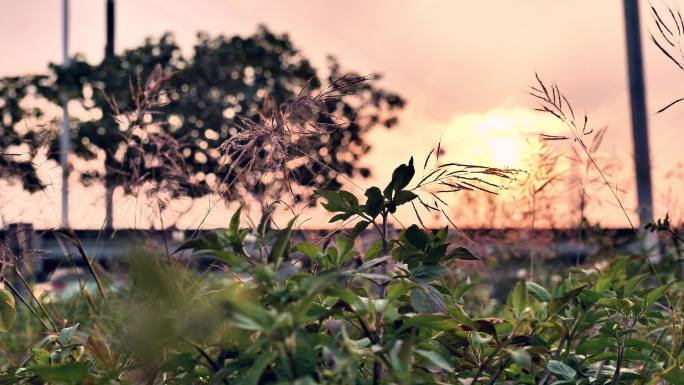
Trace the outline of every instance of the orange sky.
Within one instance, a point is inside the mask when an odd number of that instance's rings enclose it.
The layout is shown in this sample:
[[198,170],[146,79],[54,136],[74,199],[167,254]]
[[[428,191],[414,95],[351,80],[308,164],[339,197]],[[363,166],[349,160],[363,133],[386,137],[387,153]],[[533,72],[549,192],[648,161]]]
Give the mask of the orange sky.
[[[449,160],[467,162],[478,161],[500,166],[516,166],[525,155],[524,139],[555,126],[552,121],[531,111],[532,101],[524,89],[532,82],[534,70],[557,82],[579,110],[585,109],[596,126],[609,125],[604,149],[622,162],[622,169],[614,180],[618,187],[628,189],[632,172],[629,115],[621,0],[577,0],[569,1],[525,0],[474,1],[319,1],[117,0],[117,49],[134,46],[145,37],[173,30],[182,47],[190,47],[198,30],[228,34],[250,34],[260,22],[277,32],[286,32],[314,63],[322,64],[327,54],[335,54],[345,66],[363,72],[385,74],[381,84],[405,96],[410,101],[401,118],[401,125],[391,131],[378,130],[369,136],[374,149],[364,160],[383,181],[396,163],[413,155],[424,156],[443,134]],[[61,61],[61,0],[2,1],[3,11],[0,15],[0,75],[41,72],[49,61]],[[684,114],[683,106],[649,118],[657,210],[662,214],[671,203],[667,190],[680,191],[664,176],[684,160],[677,123]],[[58,183],[30,200],[15,187],[0,183],[0,211],[3,223],[26,219],[42,226],[54,226],[59,222]],[[72,0],[71,53],[83,53],[93,62],[101,59],[104,42],[104,0]],[[644,38],[648,109],[652,112],[681,95],[682,74]],[[102,223],[102,197],[96,188],[75,196],[70,218],[77,227],[97,227]],[[145,222],[139,218],[133,219],[134,201],[120,204],[116,225],[126,227]],[[624,225],[623,219],[610,204],[599,213],[602,224]],[[208,203],[204,201],[178,225],[191,226],[205,211]],[[641,3],[643,36],[651,24],[646,1]],[[45,165],[45,175],[57,175],[50,165]],[[627,194],[627,206],[634,207],[632,194]],[[209,221],[221,226],[223,215]]]

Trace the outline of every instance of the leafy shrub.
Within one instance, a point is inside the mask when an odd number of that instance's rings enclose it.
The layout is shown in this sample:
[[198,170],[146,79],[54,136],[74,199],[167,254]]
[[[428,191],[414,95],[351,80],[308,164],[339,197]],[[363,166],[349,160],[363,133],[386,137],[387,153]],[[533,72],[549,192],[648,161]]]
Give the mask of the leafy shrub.
[[[312,242],[296,240],[293,218],[285,228],[276,231],[268,209],[254,228],[243,228],[240,209],[233,215],[228,228],[185,242],[171,259],[138,258],[131,261],[129,284],[115,291],[103,290],[104,295],[83,293],[88,310],[77,315],[81,324],[46,309],[36,301],[22,299],[47,328],[45,337],[34,345],[24,360],[7,360],[0,383],[49,383],[288,384],[438,384],[442,383],[593,384],[682,383],[682,284],[658,282],[661,278],[645,272],[641,259],[622,257],[601,268],[570,269],[551,291],[533,282],[519,281],[503,305],[476,312],[472,303],[477,284],[456,276],[459,264],[478,258],[465,248],[454,245],[447,228],[429,230],[413,224],[394,235],[388,225],[388,216],[420,199],[417,188],[421,185],[412,161],[397,168],[386,188],[370,187],[363,202],[348,191],[319,191],[324,207],[333,214],[332,221],[359,220],[350,232]],[[198,274],[183,266],[183,252],[214,257],[221,268]],[[13,296],[3,292],[0,315],[3,327],[11,328],[14,312]],[[379,237],[363,251],[354,246],[364,228],[375,230]]]

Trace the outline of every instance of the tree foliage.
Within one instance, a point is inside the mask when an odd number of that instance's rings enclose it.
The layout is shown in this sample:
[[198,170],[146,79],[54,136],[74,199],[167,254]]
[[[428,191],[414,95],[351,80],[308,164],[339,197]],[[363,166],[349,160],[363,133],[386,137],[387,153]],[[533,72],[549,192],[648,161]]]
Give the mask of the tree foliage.
[[[239,167],[224,167],[220,145],[246,127],[240,124],[238,116],[257,122],[264,110],[276,110],[286,101],[297,97],[302,89],[314,92],[342,77],[341,66],[330,56],[325,74],[318,72],[286,35],[278,35],[261,26],[256,33],[246,37],[210,36],[201,32],[191,54],[185,55],[169,33],[156,40],[147,39],[144,44],[98,64],[93,64],[76,55],[68,67],[52,64],[47,75],[0,78],[1,152],[10,154],[16,146],[28,146],[29,150],[15,157],[8,154],[1,158],[4,175],[22,178],[23,186],[32,192],[43,186],[32,162],[41,147],[48,146],[49,159],[58,160],[59,152],[54,108],[66,94],[73,116],[70,123],[73,153],[86,160],[104,155],[106,170],[104,175],[93,169],[83,170],[81,180],[85,183],[103,179],[110,186],[121,186],[129,193],[144,183],[155,187],[170,182],[172,195],[201,196],[211,191],[232,192],[238,188],[261,195],[274,184],[258,173],[248,179],[239,177]],[[331,128],[299,146],[301,161],[290,167],[290,177],[304,186],[338,188],[340,176],[369,175],[369,170],[359,166],[357,161],[370,147],[362,135],[377,126],[391,127],[397,123],[396,112],[404,106],[404,100],[398,95],[365,83],[355,85],[352,96],[326,100],[313,118],[316,123]],[[156,100],[142,110],[140,104],[158,65],[164,68],[165,83]],[[146,130],[132,130],[130,121],[121,123],[117,111],[134,111],[140,115],[133,118]],[[269,157],[271,149],[261,143],[255,143],[260,149],[252,155],[263,159]],[[52,124],[44,127],[36,122],[53,118]],[[308,156],[321,162],[311,162]],[[30,103],[37,100],[49,103]]]

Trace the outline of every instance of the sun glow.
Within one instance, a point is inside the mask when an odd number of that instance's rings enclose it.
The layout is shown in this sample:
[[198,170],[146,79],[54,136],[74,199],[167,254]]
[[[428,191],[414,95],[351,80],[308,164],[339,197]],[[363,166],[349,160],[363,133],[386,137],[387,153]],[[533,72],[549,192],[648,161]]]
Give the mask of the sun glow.
[[500,167],[510,167],[519,168],[523,162],[524,158],[523,154],[525,150],[522,146],[525,145],[524,140],[521,145],[519,138],[509,137],[498,137],[489,139],[487,144],[490,152],[489,156],[493,163]]
[[[470,139],[473,149],[479,148],[478,153],[469,155],[481,163],[498,167],[523,168],[530,151],[530,141],[534,141],[537,136],[533,134],[534,131],[543,132],[538,121],[534,121],[528,111],[508,110],[495,110],[484,114],[472,116],[464,122],[460,122],[459,126],[475,128],[471,131],[474,135]],[[463,132],[463,128],[456,131]]]

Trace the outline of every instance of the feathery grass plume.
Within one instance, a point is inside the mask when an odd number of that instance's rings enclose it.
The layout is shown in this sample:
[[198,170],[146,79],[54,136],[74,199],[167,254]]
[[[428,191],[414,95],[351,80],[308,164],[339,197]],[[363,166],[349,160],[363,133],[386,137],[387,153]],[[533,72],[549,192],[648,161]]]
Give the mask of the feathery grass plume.
[[561,91],[556,83],[547,84],[535,73],[536,84],[531,86],[528,93],[536,99],[539,103],[535,110],[552,115],[568,128],[569,135],[553,135],[541,133],[540,137],[547,141],[570,141],[579,145],[581,151],[577,151],[575,147],[571,147],[574,155],[571,160],[584,163],[586,173],[591,166],[599,173],[602,183],[607,186],[622,209],[630,224],[632,223],[618,196],[616,190],[607,179],[604,168],[598,165],[595,155],[601,144],[607,129],[604,127],[596,131],[588,126],[588,117],[586,113],[578,117],[568,99]]
[[422,164],[422,174],[416,185],[409,190],[417,195],[416,199],[411,201],[415,213],[421,224],[425,227],[417,207],[421,207],[430,214],[442,215],[456,228],[454,224],[444,210],[449,207],[447,196],[452,193],[463,191],[483,192],[488,194],[497,195],[502,189],[506,189],[510,183],[517,181],[517,175],[524,172],[522,170],[453,162],[441,162],[440,158],[443,152],[441,140],[437,146],[430,150]]
[[[166,71],[158,64],[143,82],[140,73],[135,80],[129,79],[130,96],[132,109],[123,111],[116,100],[103,92],[115,120],[119,125],[120,133],[125,139],[126,147],[118,150],[116,156],[121,164],[129,164],[133,166],[125,170],[119,167],[111,171],[124,181],[123,186],[126,193],[139,193],[143,187],[147,198],[155,198],[157,202],[151,205],[162,209],[166,207],[170,199],[183,195],[192,190],[200,188],[192,178],[182,153],[183,144],[161,128],[167,124],[154,119],[161,109],[169,103],[163,85],[174,75]],[[156,184],[146,184],[151,175]]]
[[[653,4],[649,3],[652,19],[655,26],[655,30],[649,29],[649,36],[651,41],[659,50],[664,55],[681,70],[684,70],[684,51],[682,48],[682,40],[684,37],[684,19],[679,9],[674,9],[671,5],[665,4],[666,11],[658,10]],[[671,102],[659,109],[656,113],[662,113],[679,102],[684,101],[684,96]]]
[[[606,175],[617,166],[614,159],[602,159],[598,158],[598,152],[607,131],[607,126],[596,130],[590,127],[587,114],[577,115],[572,105],[556,83],[547,84],[535,73],[536,84],[530,87],[529,94],[535,98],[539,103],[535,110],[550,114],[563,123],[569,130],[569,135],[554,135],[541,133],[540,137],[545,141],[564,141],[569,140],[578,144],[583,151],[577,151],[577,147],[571,146],[572,153],[569,157],[570,161],[584,168],[582,176],[578,182],[580,189],[584,191],[588,185],[601,184],[606,184],[603,178],[590,176],[589,170],[594,166],[593,162],[597,162],[596,167],[602,175]],[[587,197],[581,196],[581,201]],[[583,207],[584,203],[579,204]]]
[[[578,166],[583,167],[582,174],[576,184],[581,189],[580,204],[581,214],[583,219],[586,202],[585,192],[587,188],[594,185],[607,185],[612,189],[618,189],[609,184],[604,177],[619,166],[614,157],[601,157],[598,151],[600,148],[608,128],[606,126],[596,129],[590,127],[587,114],[576,115],[573,106],[561,91],[556,83],[545,84],[539,76],[535,73],[536,84],[530,87],[529,94],[535,98],[539,103],[535,110],[550,114],[563,123],[569,130],[569,135],[553,135],[541,133],[540,137],[546,141],[562,141],[569,140],[580,145],[581,152],[575,146],[571,146],[572,153],[569,157],[570,161]],[[591,176],[590,169],[595,168],[599,171],[599,176]]]
[[[528,201],[528,210],[525,217],[529,219],[530,228],[534,229],[540,209],[542,214],[550,215],[553,208],[557,203],[558,196],[551,189],[555,184],[561,181],[566,177],[567,171],[561,167],[562,154],[553,148],[545,141],[541,141],[536,149],[526,161],[528,171],[521,183],[523,187],[525,195]],[[553,227],[554,217],[549,217],[547,221],[549,226]]]
[[[591,143],[587,145],[584,141],[595,131],[588,127],[588,118],[586,112],[578,122],[571,104],[555,83],[548,84],[543,82],[539,75],[535,72],[536,84],[531,87],[529,94],[539,101],[539,105],[535,110],[550,114],[562,122],[570,131],[570,136],[540,134],[546,140],[568,140],[579,145],[580,148],[599,175],[618,205],[639,243],[643,255],[647,260],[649,266],[659,283],[663,283],[658,272],[650,258],[649,253],[635,226],[618,194],[618,190],[608,180],[606,175],[592,154],[592,148],[598,148],[603,137],[603,132],[599,135],[594,135]],[[668,296],[668,303],[672,302]]]
[[116,99],[107,95],[105,90],[104,96],[116,120],[121,124],[131,128],[139,127],[151,124],[144,120],[148,114],[158,114],[158,109],[168,105],[168,100],[163,92],[163,85],[174,76],[172,73],[165,73],[163,67],[157,64],[153,70],[148,76],[143,86],[141,75],[138,72],[135,82],[129,78],[129,88],[131,101],[134,108],[129,111],[122,111]]
[[[313,176],[317,174],[311,167],[310,162],[325,169],[331,168],[315,157],[305,152],[311,142],[324,140],[335,130],[344,129],[346,122],[341,117],[328,112],[326,105],[345,96],[354,94],[358,86],[375,78],[371,76],[344,75],[317,92],[305,86],[297,96],[277,107],[269,105],[268,98],[254,120],[242,116],[238,118],[239,122],[236,133],[221,144],[222,162],[228,169],[226,176],[234,179],[221,193],[230,193],[230,185],[240,180],[249,180],[257,178],[265,185],[270,186],[273,196],[287,190],[295,198],[292,182],[292,173],[295,168],[305,164]],[[320,116],[326,116],[331,123],[322,123],[318,120]],[[331,170],[343,177],[342,173]],[[260,156],[264,151],[266,156]]]

